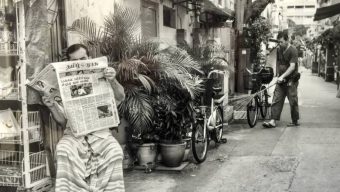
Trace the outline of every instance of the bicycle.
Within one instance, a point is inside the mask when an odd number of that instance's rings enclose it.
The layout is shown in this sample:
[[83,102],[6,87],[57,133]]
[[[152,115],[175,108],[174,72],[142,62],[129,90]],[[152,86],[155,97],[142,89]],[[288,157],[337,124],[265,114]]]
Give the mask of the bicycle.
[[[193,127],[192,134],[192,147],[193,155],[198,164],[204,162],[207,156],[208,147],[211,139],[217,144],[228,141],[222,137],[223,133],[223,118],[222,114],[223,110],[220,106],[227,94],[223,95],[221,98],[217,99],[213,98],[223,89],[220,87],[217,88],[213,87],[213,97],[211,98],[211,102],[210,107],[203,105],[198,106],[195,110],[196,112],[196,121]],[[208,79],[210,78],[211,74],[216,73],[220,74],[224,74],[224,71],[214,70],[208,74]]]
[[250,90],[251,90],[251,94],[255,94],[247,105],[247,121],[250,127],[252,128],[256,125],[259,111],[263,119],[264,118],[266,117],[268,112],[269,104],[268,100],[269,96],[267,89],[270,87],[266,86],[271,82],[274,76],[273,70],[271,67],[259,66],[261,67],[257,70],[259,71],[252,72],[248,69],[246,69],[251,78],[251,86],[249,86]]

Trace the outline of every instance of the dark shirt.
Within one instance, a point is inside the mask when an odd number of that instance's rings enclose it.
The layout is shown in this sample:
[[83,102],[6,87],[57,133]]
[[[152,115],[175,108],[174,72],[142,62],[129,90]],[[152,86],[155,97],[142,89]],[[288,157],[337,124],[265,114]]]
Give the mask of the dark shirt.
[[295,63],[295,72],[297,72],[298,68],[298,52],[296,48],[294,46],[290,45],[290,46],[287,50],[286,48],[282,49],[283,48],[278,49],[277,64],[277,70],[279,75],[281,75],[286,72],[290,65],[290,63]]

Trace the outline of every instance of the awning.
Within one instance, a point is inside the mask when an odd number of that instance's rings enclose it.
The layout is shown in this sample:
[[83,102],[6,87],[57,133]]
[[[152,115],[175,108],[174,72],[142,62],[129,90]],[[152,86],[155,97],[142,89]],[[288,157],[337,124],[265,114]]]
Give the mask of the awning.
[[319,8],[317,9],[315,14],[314,17],[314,21],[317,21],[331,17],[335,15],[340,14],[340,3],[338,3],[330,6]]
[[235,14],[235,12],[229,9],[225,8],[220,8],[215,5],[212,1],[208,0],[203,0],[203,12],[207,12],[213,14],[220,15],[218,16],[223,16],[227,18],[234,18]]

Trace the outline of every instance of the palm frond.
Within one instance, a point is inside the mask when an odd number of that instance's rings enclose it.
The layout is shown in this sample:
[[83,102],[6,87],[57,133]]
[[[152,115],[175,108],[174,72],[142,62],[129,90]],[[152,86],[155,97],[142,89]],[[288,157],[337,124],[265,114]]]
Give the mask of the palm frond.
[[73,22],[71,27],[68,28],[69,31],[75,32],[79,34],[86,39],[86,41],[90,44],[96,45],[99,46],[99,45],[102,41],[104,34],[104,32],[102,28],[98,28],[98,27],[94,21],[87,17],[83,17],[79,19],[78,19]]
[[200,92],[200,85],[193,83],[193,76],[190,74],[194,71],[199,73],[200,71],[198,67],[200,65],[192,59],[187,53],[182,51],[178,49],[171,49],[158,55],[156,58],[160,66],[161,70],[160,74],[160,78],[168,79],[167,84],[168,82],[169,86],[174,86],[178,88],[178,90],[183,90],[187,91],[192,99],[196,97],[198,92]]
[[230,65],[226,58],[227,58],[227,49],[222,45],[216,44],[212,44],[208,41],[207,43],[200,46],[193,48],[195,49],[188,48],[188,53],[200,64],[201,68],[205,73],[206,74],[212,70],[213,69],[217,69],[226,71],[231,72],[233,72],[233,66]]
[[110,56],[112,60],[120,60],[127,54],[131,51],[131,45],[133,45],[135,41],[138,41],[137,33],[139,32],[141,27],[139,21],[140,17],[137,11],[133,9],[121,6],[122,5],[114,4],[114,12],[105,18],[104,25],[105,27],[105,31],[107,35],[105,38],[105,43],[101,50]]
[[126,96],[126,98],[123,102],[119,107],[120,112],[121,112],[131,125],[134,129],[139,130],[140,133],[146,132],[152,128],[152,122],[154,114],[154,111],[152,105],[152,97],[142,92],[134,87],[126,87],[125,90]]
[[131,58],[129,59],[125,59],[118,65],[117,76],[117,77],[120,81],[121,82],[132,81],[137,79],[139,75],[140,74],[144,74],[148,72],[148,68],[147,67],[140,59],[135,58]]
[[145,75],[141,74],[139,74],[138,77],[139,81],[141,82],[143,86],[149,93],[149,94],[151,93],[153,88],[157,86],[156,85],[154,81],[152,79]]

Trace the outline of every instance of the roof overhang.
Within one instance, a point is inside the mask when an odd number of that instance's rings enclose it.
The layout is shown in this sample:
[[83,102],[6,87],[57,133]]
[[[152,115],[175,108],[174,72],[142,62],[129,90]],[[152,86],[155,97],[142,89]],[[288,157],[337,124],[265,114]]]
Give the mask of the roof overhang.
[[338,4],[330,5],[332,6],[322,7],[317,9],[315,14],[314,17],[314,21],[317,21],[331,17],[335,15],[340,14],[340,3],[336,3]]
[[203,0],[203,12],[212,14],[224,17],[227,19],[230,18],[234,18],[235,16],[235,12],[227,8],[221,8],[215,5],[212,1],[208,0]]

